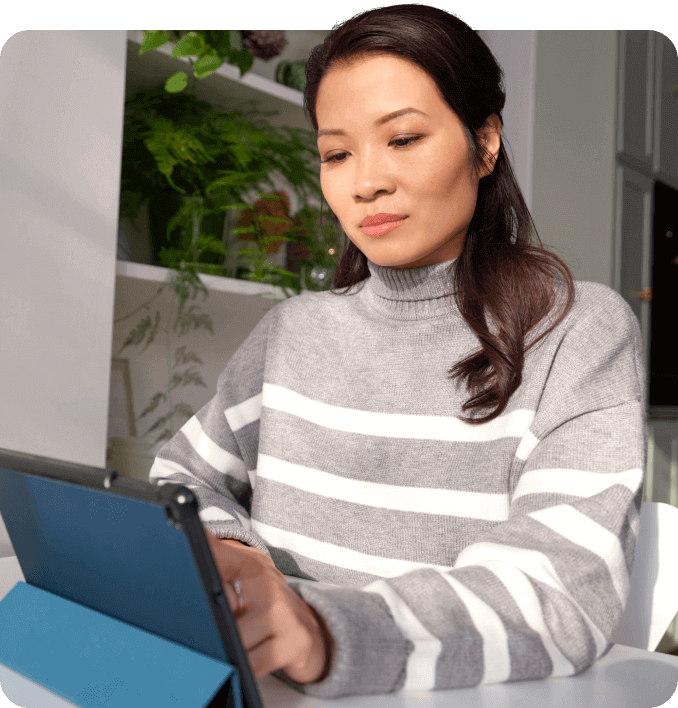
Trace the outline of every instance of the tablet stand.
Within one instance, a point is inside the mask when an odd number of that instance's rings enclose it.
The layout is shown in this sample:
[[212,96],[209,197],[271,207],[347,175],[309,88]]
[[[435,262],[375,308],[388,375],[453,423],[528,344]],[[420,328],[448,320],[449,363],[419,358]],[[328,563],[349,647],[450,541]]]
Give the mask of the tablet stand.
[[237,669],[233,665],[218,660],[32,585],[19,581],[0,602],[0,663],[81,708],[104,705],[108,708],[146,708],[150,705],[173,706],[184,708],[243,708]]

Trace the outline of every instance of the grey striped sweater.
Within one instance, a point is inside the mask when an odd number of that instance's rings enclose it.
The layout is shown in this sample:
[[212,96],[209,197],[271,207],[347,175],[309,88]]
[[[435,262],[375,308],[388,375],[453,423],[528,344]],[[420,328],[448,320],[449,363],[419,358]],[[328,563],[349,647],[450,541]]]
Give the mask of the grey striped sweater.
[[448,268],[453,262],[402,271],[369,263],[371,277],[345,295],[306,292],[272,306],[224,368],[214,397],[159,451],[149,475],[152,483],[181,482],[197,494],[203,525],[219,537],[238,539],[269,554],[294,590],[323,616],[337,643],[337,654],[330,673],[323,682],[300,686],[278,671],[275,675],[305,694],[323,698],[413,690],[451,689],[501,682],[574,675],[586,669],[607,650],[627,598],[637,536],[646,456],[644,373],[639,323],[624,300],[606,285],[577,281],[577,300],[570,314],[526,359],[523,381],[500,417],[477,427],[460,422],[461,405],[469,396],[464,384],[447,379],[447,370],[478,347],[478,340],[456,309]]

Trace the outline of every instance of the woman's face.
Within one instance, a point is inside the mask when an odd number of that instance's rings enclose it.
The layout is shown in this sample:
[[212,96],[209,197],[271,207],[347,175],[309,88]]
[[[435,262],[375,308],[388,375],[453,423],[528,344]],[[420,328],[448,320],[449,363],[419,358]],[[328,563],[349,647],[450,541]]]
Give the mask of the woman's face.
[[[318,146],[321,158],[320,179],[324,196],[348,237],[371,262],[395,268],[414,268],[452,260],[461,254],[467,230],[475,209],[479,179],[492,171],[485,167],[479,176],[473,176],[466,136],[460,120],[440,95],[433,79],[417,65],[393,55],[369,55],[344,67],[331,69],[321,81],[316,101],[316,115],[318,123]],[[496,156],[499,149],[499,119],[493,115],[481,136],[488,139],[487,149]],[[365,218],[378,214],[390,215],[391,221],[381,226],[365,227]]]

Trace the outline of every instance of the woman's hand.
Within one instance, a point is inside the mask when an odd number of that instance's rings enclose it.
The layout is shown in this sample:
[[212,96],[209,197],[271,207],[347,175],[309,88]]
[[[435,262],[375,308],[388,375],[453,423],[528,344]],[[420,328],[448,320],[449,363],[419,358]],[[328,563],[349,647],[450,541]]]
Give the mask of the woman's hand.
[[[234,612],[239,633],[256,680],[282,668],[289,678],[298,683],[312,683],[321,680],[328,671],[334,651],[334,641],[322,618],[295,592],[289,587],[283,574],[277,569],[269,556],[258,549],[234,542],[219,539],[204,528],[231,610]],[[244,605],[237,613],[238,599],[231,582],[240,581]]]

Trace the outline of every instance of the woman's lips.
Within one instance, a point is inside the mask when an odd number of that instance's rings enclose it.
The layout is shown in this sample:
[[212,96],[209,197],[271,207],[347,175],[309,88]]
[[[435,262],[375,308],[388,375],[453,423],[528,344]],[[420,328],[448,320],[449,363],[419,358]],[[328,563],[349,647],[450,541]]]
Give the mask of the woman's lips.
[[363,226],[361,227],[364,233],[369,236],[381,236],[393,230],[402,224],[406,217],[400,219],[395,221],[389,221],[381,224],[370,226]]

